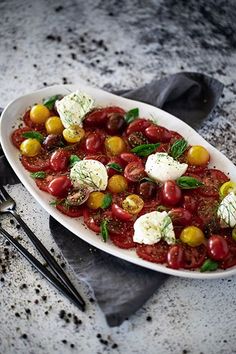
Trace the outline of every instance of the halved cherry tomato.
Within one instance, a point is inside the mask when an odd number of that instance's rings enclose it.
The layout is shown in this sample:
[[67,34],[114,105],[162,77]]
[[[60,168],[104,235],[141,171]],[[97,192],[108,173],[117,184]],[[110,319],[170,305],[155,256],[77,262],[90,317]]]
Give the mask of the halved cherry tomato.
[[144,166],[140,163],[135,162],[131,162],[126,166],[124,171],[124,175],[128,180],[132,182],[136,182],[140,181],[144,176],[145,178],[146,172],[145,174]]
[[168,267],[172,268],[173,269],[178,269],[182,267],[183,267],[183,263],[184,255],[183,249],[181,245],[176,244],[176,245],[171,246],[168,252],[167,257],[167,261]]
[[33,157],[23,156],[22,155],[21,162],[25,169],[31,172],[45,171],[46,170],[50,168],[50,156],[49,154],[45,152],[46,153],[40,153],[42,154]]
[[128,212],[129,213],[133,215],[135,215],[139,213],[142,209],[144,205],[144,203],[143,199],[138,196],[139,195],[134,194],[130,194],[123,200],[122,204],[122,208]]
[[163,127],[156,125],[150,125],[150,126],[146,128],[144,132],[145,136],[149,139],[150,142],[155,143],[160,142],[167,143],[171,140],[172,136],[172,133],[167,129]]
[[69,162],[70,152],[67,150],[62,149],[58,149],[51,155],[50,162],[50,166],[53,171],[57,171],[56,172],[65,170],[68,166]]
[[112,213],[114,217],[122,221],[131,221],[132,219],[132,215],[128,212],[122,208],[120,207],[116,204],[112,204]]
[[183,268],[188,269],[192,269],[199,268],[203,263],[207,257],[207,249],[205,245],[201,244],[201,245],[196,247],[192,247],[186,244],[184,245],[182,245],[184,251]]
[[229,177],[225,175],[222,171],[215,169],[207,169],[204,174],[202,178],[202,181],[205,185],[198,189],[199,193],[200,194],[207,197],[214,197],[219,198],[219,190],[222,185],[223,184],[228,181],[229,181]]
[[83,215],[83,206],[69,206],[62,204],[57,204],[56,207],[59,211],[68,216],[74,218],[79,217]]
[[209,238],[208,243],[208,252],[210,257],[215,260],[218,261],[226,259],[229,253],[229,248],[227,243],[223,236],[219,235],[213,235]]
[[175,181],[170,180],[165,182],[161,189],[161,197],[164,205],[171,206],[173,206],[179,203],[181,199],[182,195],[181,191],[177,184],[176,185]]
[[146,128],[153,124],[152,122],[143,118],[139,118],[130,123],[126,131],[128,136],[129,134],[136,132],[144,132]]
[[167,256],[169,248],[169,247],[166,242],[162,241],[159,242],[155,244],[151,245],[149,245],[141,244],[137,245],[136,252],[140,258],[155,263],[165,263],[167,260]]
[[49,183],[48,188],[49,193],[57,197],[63,198],[67,195],[69,190],[72,186],[71,181],[68,176],[61,176],[55,178]]
[[28,131],[30,131],[32,130],[28,127],[22,127],[24,128],[19,128],[13,131],[11,138],[13,143],[15,147],[19,149],[22,142],[28,138],[24,138],[22,134]]
[[132,153],[126,152],[125,152],[120,155],[121,160],[126,164],[133,162],[140,163],[142,163],[142,160],[136,155]]
[[102,146],[102,142],[100,134],[96,133],[90,133],[86,139],[85,143],[86,149],[89,153],[95,153],[101,150]]
[[181,225],[185,226],[190,224],[192,218],[192,214],[187,210],[183,208],[179,207],[180,208],[174,208],[170,210],[169,214],[171,218],[174,225]]
[[90,229],[95,232],[98,233],[100,232],[100,227],[96,222],[94,219],[93,215],[89,210],[88,208],[84,207],[83,210],[83,216],[85,225]]
[[103,126],[107,119],[109,114],[116,113],[123,115],[125,114],[125,112],[122,108],[114,106],[110,106],[112,107],[100,108],[102,109],[96,109],[91,112],[87,114],[83,122],[85,126],[90,127]]

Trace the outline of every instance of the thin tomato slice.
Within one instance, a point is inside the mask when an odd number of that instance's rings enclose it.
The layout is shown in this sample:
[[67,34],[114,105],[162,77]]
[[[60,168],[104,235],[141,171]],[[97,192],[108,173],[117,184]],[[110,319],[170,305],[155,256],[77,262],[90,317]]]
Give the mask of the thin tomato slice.
[[93,231],[97,233],[100,233],[100,225],[96,221],[94,216],[90,210],[88,208],[84,207],[83,210],[83,214],[84,222],[87,227]]
[[211,222],[216,218],[216,214],[218,205],[218,200],[215,198],[211,198],[199,198],[198,201],[197,215],[202,221],[204,226],[205,226]]
[[192,247],[185,244],[186,245],[182,245],[182,246],[184,250],[183,264],[183,268],[188,269],[192,269],[199,268],[203,263],[207,257],[207,249],[205,245],[201,245],[196,247]]
[[112,242],[118,247],[124,249],[129,249],[134,248],[136,244],[135,243],[133,240],[133,235],[127,234],[116,234],[110,233],[109,236]]
[[70,217],[74,218],[79,217],[83,215],[83,207],[81,206],[66,206],[62,204],[57,204],[56,207],[60,212]]
[[141,258],[148,261],[155,263],[165,263],[167,260],[167,256],[169,248],[169,247],[166,242],[162,241],[159,242],[153,245],[149,245],[141,244],[137,246],[136,251],[137,255]]
[[25,138],[21,135],[24,133],[31,130],[29,127],[22,127],[24,128],[19,128],[15,130],[14,131],[12,134],[11,138],[13,143],[15,147],[19,149],[22,142],[28,138]]
[[204,183],[204,187],[199,188],[199,193],[204,196],[208,197],[212,197],[219,198],[219,189],[223,183],[229,181],[229,177],[225,175],[222,171],[215,169],[207,169],[204,174],[202,178],[202,182]]
[[22,155],[21,162],[25,168],[26,169],[31,172],[46,171],[44,170],[50,169],[50,156],[49,154],[45,152],[46,153],[40,153],[42,154],[33,157],[23,156]]

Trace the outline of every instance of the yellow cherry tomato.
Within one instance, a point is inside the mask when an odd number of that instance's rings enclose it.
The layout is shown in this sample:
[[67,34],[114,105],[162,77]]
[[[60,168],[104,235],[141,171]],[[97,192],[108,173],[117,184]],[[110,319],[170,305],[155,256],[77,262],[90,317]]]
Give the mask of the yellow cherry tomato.
[[112,137],[107,137],[105,141],[105,146],[108,153],[112,155],[119,155],[124,152],[126,151],[126,146],[125,142],[121,137],[117,136],[110,136]]
[[189,226],[185,228],[184,228],[181,233],[180,236],[180,240],[184,243],[188,244],[189,246],[196,247],[200,245],[204,242],[205,239],[204,234],[201,229],[195,226]]
[[108,181],[108,188],[110,192],[115,193],[119,193],[125,191],[128,187],[128,183],[126,179],[126,178],[121,175],[113,175]]
[[131,194],[124,199],[122,203],[122,208],[130,213],[134,215],[139,213],[142,209],[144,205],[144,203],[143,199],[139,197],[139,196],[135,194]]
[[92,209],[96,209],[101,208],[105,194],[101,192],[91,192],[87,201],[87,206]]
[[63,136],[65,140],[69,143],[77,143],[84,137],[85,133],[84,129],[78,126],[70,126],[72,127],[63,130]]
[[48,118],[45,124],[45,127],[48,134],[54,134],[58,135],[63,133],[64,127],[61,121],[60,117],[56,116],[53,116]]
[[40,124],[44,124],[49,117],[50,117],[50,112],[47,107],[41,104],[37,104],[32,107],[30,111],[30,119],[35,123]]
[[35,139],[30,138],[23,141],[20,146],[20,150],[22,154],[23,155],[31,157],[38,155],[41,149],[41,145],[39,141]]
[[222,198],[223,198],[227,196],[230,192],[235,192],[236,194],[236,183],[231,181],[227,181],[229,182],[226,182],[221,186],[219,191],[221,199]]
[[190,148],[187,154],[187,161],[190,165],[194,165],[201,166],[205,165],[209,162],[210,158],[209,152],[202,146],[198,145],[195,145]]

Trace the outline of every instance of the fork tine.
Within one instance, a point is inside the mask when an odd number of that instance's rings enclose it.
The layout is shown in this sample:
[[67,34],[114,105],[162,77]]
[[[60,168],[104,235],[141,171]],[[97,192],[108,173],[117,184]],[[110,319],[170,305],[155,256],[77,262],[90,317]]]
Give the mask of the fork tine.
[[2,185],[0,185],[0,190],[2,194],[2,195],[6,200],[9,199],[13,199],[11,197]]
[[1,202],[5,201],[5,200],[1,194],[0,192],[0,200]]

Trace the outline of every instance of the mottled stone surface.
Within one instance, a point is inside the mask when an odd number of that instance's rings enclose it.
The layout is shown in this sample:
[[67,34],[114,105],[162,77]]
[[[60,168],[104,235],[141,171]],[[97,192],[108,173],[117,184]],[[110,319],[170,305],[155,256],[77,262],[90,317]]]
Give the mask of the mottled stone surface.
[[[75,83],[81,78],[92,84],[109,90],[136,87],[159,77],[180,71],[199,71],[213,76],[225,84],[224,94],[216,111],[200,131],[203,136],[235,162],[236,76],[235,1],[176,0],[156,1],[152,0],[140,1],[109,0],[101,1],[59,1],[1,0],[0,5],[1,20],[0,27],[0,105],[4,106],[10,100],[24,93],[49,85],[61,83]],[[235,316],[236,305],[235,298],[236,278],[210,281],[190,280],[171,277],[159,291],[134,315],[117,328],[112,329],[107,326],[103,316],[87,287],[71,277],[85,297],[91,299],[86,313],[81,313],[61,296],[10,247],[0,238],[0,348],[0,353],[110,353],[200,353],[236,353]],[[18,209],[30,226],[62,263],[60,252],[49,235],[48,216],[22,187],[16,186],[9,190],[18,202]],[[6,228],[25,240],[24,234],[13,226],[7,217],[0,220]],[[31,245],[24,240],[29,249],[33,252]]]

